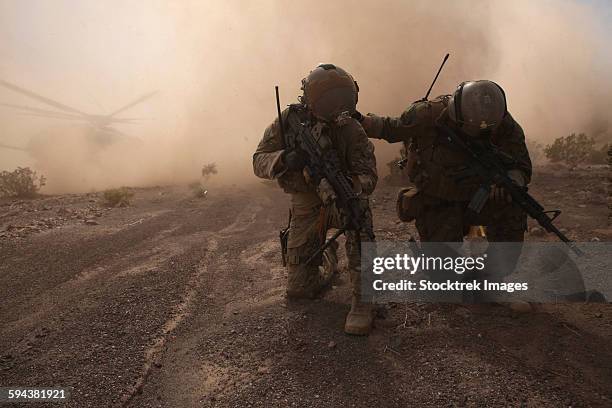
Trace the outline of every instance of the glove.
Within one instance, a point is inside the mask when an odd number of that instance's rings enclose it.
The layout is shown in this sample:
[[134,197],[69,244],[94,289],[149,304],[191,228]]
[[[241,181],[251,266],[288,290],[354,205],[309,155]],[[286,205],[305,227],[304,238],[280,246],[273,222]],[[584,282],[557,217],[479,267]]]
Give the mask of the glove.
[[509,170],[507,174],[509,178],[513,180],[519,187],[525,187],[526,183],[526,180],[524,175],[523,172],[517,169],[511,169],[513,170]]
[[[494,201],[499,203],[508,202],[508,203],[512,202],[511,196],[501,187],[494,185],[491,190],[490,198]],[[525,178],[522,172],[516,169],[513,169],[508,171],[507,175],[517,186],[521,187],[525,187]]]
[[291,171],[299,171],[303,169],[306,163],[306,155],[302,150],[298,149],[294,149],[290,150],[285,150],[282,155],[281,159],[286,168]]

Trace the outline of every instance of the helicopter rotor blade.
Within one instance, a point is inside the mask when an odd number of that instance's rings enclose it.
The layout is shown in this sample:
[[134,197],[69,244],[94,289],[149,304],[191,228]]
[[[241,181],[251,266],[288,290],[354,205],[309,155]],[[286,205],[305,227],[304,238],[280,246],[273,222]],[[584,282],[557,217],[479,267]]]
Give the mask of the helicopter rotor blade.
[[108,121],[111,123],[130,124],[135,124],[142,121],[147,120],[143,118],[112,118]]
[[17,115],[22,116],[26,116],[43,118],[47,118],[63,120],[75,121],[90,122],[87,118],[81,117],[68,117],[60,115],[49,114],[39,113],[21,112],[17,112]]
[[88,114],[77,109],[68,106],[59,102],[43,96],[3,80],[0,80],[0,85],[5,87],[15,92],[20,93],[38,101],[54,107],[61,110],[82,115],[88,115]]
[[0,103],[0,106],[4,106],[12,108],[22,112],[26,112],[39,114],[46,115],[53,115],[58,117],[62,117],[68,119],[84,119],[83,115],[76,115],[67,113],[48,110],[45,109],[35,108],[23,105],[18,105],[6,103]]
[[22,151],[26,152],[30,151],[28,149],[14,146],[8,145],[1,143],[0,144],[0,148],[4,148],[14,150]]
[[152,91],[140,97],[134,101],[124,106],[109,114],[108,117],[112,117],[146,100],[158,93],[158,91]]

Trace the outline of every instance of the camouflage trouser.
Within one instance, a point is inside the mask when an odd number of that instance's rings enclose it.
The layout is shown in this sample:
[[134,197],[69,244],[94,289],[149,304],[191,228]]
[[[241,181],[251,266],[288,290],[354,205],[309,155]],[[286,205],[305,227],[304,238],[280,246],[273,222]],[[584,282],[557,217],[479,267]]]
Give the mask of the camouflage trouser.
[[521,208],[511,203],[498,203],[489,201],[478,216],[473,218],[468,217],[467,206],[469,202],[452,202],[439,199],[419,193],[420,206],[419,213],[415,222],[421,241],[432,242],[460,242],[467,233],[471,225],[486,225],[487,238],[488,242],[524,242],[524,234],[527,224],[527,216]]
[[[415,223],[422,242],[461,242],[471,226],[476,225],[486,225],[487,242],[514,242],[523,243],[527,223],[527,215],[521,208],[511,203],[500,203],[489,201],[478,216],[470,216],[467,210],[468,202],[451,202],[420,194],[420,209]],[[487,263],[487,270],[480,274],[479,279],[500,280],[513,272],[520,256],[522,245],[518,245],[491,248],[488,252],[490,262]],[[441,247],[436,249],[436,256],[453,256],[453,251]],[[444,274],[437,274],[436,278],[444,280],[448,277]],[[466,279],[471,277],[466,275]]]
[[[324,241],[329,228],[341,228],[341,222],[335,206],[324,207],[316,194],[312,193],[302,193],[292,195],[292,213],[287,248],[287,269],[288,275],[287,294],[291,297],[313,297],[326,285],[337,268],[337,244],[330,246],[323,257],[321,266],[317,266],[316,263],[306,264],[306,261]],[[360,242],[369,238],[364,234],[359,234],[353,231],[347,231],[345,248],[348,260],[348,269],[354,294],[359,295],[361,283],[361,253]]]

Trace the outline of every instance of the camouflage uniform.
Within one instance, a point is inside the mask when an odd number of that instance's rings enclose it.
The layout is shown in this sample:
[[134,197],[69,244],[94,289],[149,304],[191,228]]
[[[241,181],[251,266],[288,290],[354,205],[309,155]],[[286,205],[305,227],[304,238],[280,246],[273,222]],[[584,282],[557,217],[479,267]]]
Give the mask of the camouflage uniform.
[[[341,228],[338,212],[334,205],[324,207],[315,187],[307,181],[302,171],[288,171],[282,164],[281,157],[285,148],[285,141],[281,138],[277,119],[266,129],[253,157],[253,168],[256,176],[266,179],[276,179],[281,188],[291,195],[291,220],[288,241],[287,266],[288,276],[287,293],[289,297],[314,297],[330,277],[316,265],[304,263],[308,258],[324,241],[328,228]],[[327,125],[322,132],[322,137],[328,137],[338,153],[341,166],[346,175],[352,177],[353,183],[360,192],[360,197],[371,224],[371,215],[368,205],[368,197],[374,190],[377,180],[376,164],[373,145],[368,139],[361,125],[355,119],[349,118],[339,124]],[[346,235],[346,249],[348,264],[354,295],[360,295],[360,240],[368,240],[367,236],[349,230]],[[335,261],[335,246],[326,254]],[[282,114],[284,122],[289,110],[285,110]],[[286,132],[290,130],[285,126]]]
[[[466,157],[452,148],[436,130],[436,123],[444,123],[452,129],[457,125],[449,118],[447,107],[450,96],[442,96],[433,100],[413,103],[399,118],[381,117],[371,114],[364,120],[363,125],[369,137],[383,139],[391,143],[403,142],[408,153],[407,173],[416,186],[418,191],[414,198],[416,225],[422,241],[441,242],[460,242],[468,232],[470,225],[486,225],[488,241],[509,242],[523,241],[526,227],[526,213],[516,205],[489,200],[481,212],[477,217],[468,218],[466,212],[469,201],[479,187],[479,181],[473,178],[458,183],[456,177],[465,166]],[[520,171],[527,185],[531,177],[532,168],[522,128],[508,112],[498,127],[491,133],[491,141],[503,152],[513,157],[517,164],[516,170]]]

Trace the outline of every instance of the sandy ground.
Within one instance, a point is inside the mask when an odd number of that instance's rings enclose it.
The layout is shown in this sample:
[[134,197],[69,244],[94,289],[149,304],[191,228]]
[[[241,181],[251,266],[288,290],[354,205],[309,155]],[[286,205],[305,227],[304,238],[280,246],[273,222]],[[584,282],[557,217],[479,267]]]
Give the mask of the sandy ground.
[[[195,199],[187,189],[172,186],[137,190],[131,207],[107,209],[101,206],[98,194],[55,196],[26,201],[0,200],[0,386],[74,386],[73,398],[59,407],[200,407],[291,406],[352,407],[461,406],[612,407],[612,308],[606,304],[545,305],[532,314],[517,315],[504,307],[398,304],[380,310],[374,333],[366,338],[345,336],[342,328],[349,298],[348,276],[343,269],[330,290],[317,301],[287,303],[284,297],[285,274],[279,259],[278,228],[286,222],[288,198],[279,190],[262,184],[248,189],[233,187],[211,191],[205,199]],[[531,191],[548,207],[560,207],[564,212],[557,222],[574,239],[611,241],[606,170],[569,171],[538,168]],[[373,200],[377,236],[396,240],[415,233],[412,225],[397,223],[394,213],[396,187],[381,184]],[[534,231],[527,239],[536,240],[554,239]]]

